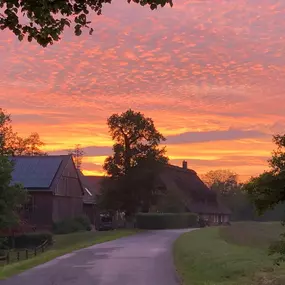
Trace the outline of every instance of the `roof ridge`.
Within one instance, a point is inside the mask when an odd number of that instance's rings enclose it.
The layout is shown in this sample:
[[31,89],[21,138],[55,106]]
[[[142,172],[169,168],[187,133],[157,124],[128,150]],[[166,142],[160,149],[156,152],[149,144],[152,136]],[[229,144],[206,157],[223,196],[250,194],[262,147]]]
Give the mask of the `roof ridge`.
[[73,155],[69,154],[65,154],[63,155],[24,155],[8,156],[11,158],[47,158],[62,157],[69,157]]
[[197,172],[195,170],[187,168],[188,169],[185,169],[181,167],[175,165],[169,164],[168,163],[166,167],[174,169],[178,171],[184,172],[187,173],[191,173],[197,175]]

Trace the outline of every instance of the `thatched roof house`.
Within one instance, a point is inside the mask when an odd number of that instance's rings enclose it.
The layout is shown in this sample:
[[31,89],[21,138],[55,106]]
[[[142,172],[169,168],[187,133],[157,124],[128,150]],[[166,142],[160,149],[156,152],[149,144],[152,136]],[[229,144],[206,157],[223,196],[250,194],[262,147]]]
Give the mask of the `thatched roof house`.
[[198,176],[196,172],[192,169],[188,169],[186,160],[181,167],[171,165],[167,165],[161,173],[159,179],[161,184],[160,187],[164,187],[170,191],[174,191],[181,199],[185,205],[186,210],[190,212],[196,213],[206,219],[213,223],[224,223],[229,221],[230,210],[218,201],[216,193],[209,189]]

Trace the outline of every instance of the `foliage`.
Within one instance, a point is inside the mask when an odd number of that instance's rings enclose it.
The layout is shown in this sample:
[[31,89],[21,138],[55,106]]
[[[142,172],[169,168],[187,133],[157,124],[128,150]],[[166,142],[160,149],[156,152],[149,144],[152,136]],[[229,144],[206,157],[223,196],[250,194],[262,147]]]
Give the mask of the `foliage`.
[[222,194],[227,194],[231,192],[237,188],[238,182],[237,180],[238,176],[237,174],[227,169],[223,169],[219,170],[214,170],[210,171],[204,175],[202,177],[203,181],[212,189]]
[[12,124],[11,115],[7,114],[0,108],[0,155],[11,155],[9,156],[24,155],[32,156],[35,155],[45,155],[47,154],[40,149],[45,145],[40,139],[39,134],[35,132],[31,133],[29,137],[25,138],[20,137],[17,133],[13,131]]
[[11,236],[7,238],[7,242],[5,244],[8,248],[12,248],[13,246],[16,248],[33,248],[39,246],[45,242],[47,240],[48,244],[52,244],[53,240],[53,235],[49,232],[34,232],[32,233],[27,233],[20,235],[15,236]]
[[231,220],[252,220],[255,218],[254,213],[254,208],[247,195],[243,189],[243,185],[238,182],[238,175],[230,170],[224,169],[218,170],[210,171],[202,177],[203,181],[214,191],[217,193],[217,196],[220,201],[231,210],[232,214],[231,215]]
[[27,198],[27,192],[19,185],[11,185],[12,176],[11,175],[13,168],[12,162],[6,157],[0,155],[0,229],[6,229],[17,225],[19,219],[18,214],[20,207],[26,202]]
[[136,217],[137,227],[141,229],[176,229],[183,228],[196,227],[197,225],[197,215],[192,213],[140,213],[136,215]]
[[90,231],[91,229],[90,222],[87,216],[82,216],[71,219],[67,219],[53,224],[53,232],[56,234],[67,234],[75,232],[84,231]]
[[261,213],[265,212],[268,209],[272,209],[281,202],[285,202],[285,134],[283,135],[277,135],[273,137],[273,141],[276,145],[277,149],[273,152],[272,157],[269,161],[270,171],[265,172],[257,177],[253,177],[246,186],[246,189],[251,199],[255,204],[258,211]]
[[[270,170],[264,173],[257,177],[253,177],[245,187],[248,193],[251,200],[255,205],[259,213],[264,213],[266,210],[275,208],[278,205],[285,202],[285,134],[283,135],[277,135],[273,137],[273,141],[276,145],[277,149],[273,151],[272,157],[269,161]],[[279,253],[280,257],[276,262],[285,261],[285,234],[283,234],[278,242],[272,245],[270,249],[270,254]]]
[[145,211],[149,211],[151,205],[155,204],[160,191],[155,186],[155,181],[163,166],[167,163],[168,159],[165,155],[165,148],[159,148],[159,143],[165,139],[156,129],[151,118],[147,118],[139,112],[135,112],[131,109],[120,115],[116,114],[112,115],[108,120],[108,124],[111,136],[115,143],[113,147],[113,154],[106,159],[103,167],[109,176],[102,182],[102,194],[100,198],[101,207],[110,210],[125,212],[127,216],[139,210]]
[[[59,1],[41,0],[27,0],[23,1],[19,0],[0,0],[0,7],[4,13],[0,13],[0,30],[9,29],[17,36],[19,40],[23,40],[26,35],[29,42],[36,40],[38,44],[42,45],[44,47],[56,41],[60,40],[60,36],[63,32],[65,28],[74,25],[74,32],[77,36],[81,35],[83,28],[88,28],[91,35],[93,31],[93,29],[89,27],[90,22],[89,13],[93,11],[98,15],[101,15],[103,6],[107,3],[112,3],[112,0],[63,0]],[[130,3],[131,2],[138,3],[143,6],[148,5],[152,10],[157,9],[159,5],[162,7],[168,4],[173,5],[171,0],[126,0]]]
[[74,148],[74,149],[69,150],[68,153],[72,155],[76,168],[80,170],[81,169],[82,161],[83,157],[85,153],[83,149],[82,149],[80,144],[76,144]]

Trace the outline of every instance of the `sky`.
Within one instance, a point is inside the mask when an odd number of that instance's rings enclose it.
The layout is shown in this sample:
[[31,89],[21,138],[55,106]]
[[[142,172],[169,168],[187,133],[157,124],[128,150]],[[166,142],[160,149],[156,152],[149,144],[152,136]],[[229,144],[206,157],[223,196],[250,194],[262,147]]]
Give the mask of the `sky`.
[[41,47],[34,43],[20,42],[8,31],[0,31],[0,106],[12,115],[14,129],[25,137],[36,130],[46,144],[45,149],[53,154],[64,153],[76,144],[81,144],[86,153],[83,165],[84,173],[88,175],[103,175],[102,164],[106,156],[110,155],[113,143],[108,132],[106,121],[111,114],[123,112],[130,108],[143,113],[154,120],[156,126],[166,138],[167,153],[172,164],[181,165],[182,160],[188,160],[188,166],[201,174],[217,169],[230,169],[238,173],[243,180],[267,170],[267,161],[273,149],[272,134],[285,133],[285,20],[285,0],[204,0],[174,0],[173,8],[167,7],[153,11],[135,4],[128,4],[121,0],[105,5],[102,16],[90,15],[94,32],[91,37],[86,30],[81,37],[74,36],[70,29],[65,32],[60,42],[46,48]]

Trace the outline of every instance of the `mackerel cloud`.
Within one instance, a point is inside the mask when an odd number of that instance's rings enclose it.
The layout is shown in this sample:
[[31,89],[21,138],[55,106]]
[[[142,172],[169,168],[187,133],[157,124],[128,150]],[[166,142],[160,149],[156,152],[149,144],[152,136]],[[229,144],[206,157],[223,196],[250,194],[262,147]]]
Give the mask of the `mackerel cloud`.
[[[71,30],[67,30],[59,43],[45,49],[33,43],[19,42],[7,31],[0,31],[0,105],[12,113],[16,129],[24,134],[34,131],[38,131],[51,151],[66,149],[76,143],[80,143],[86,147],[108,147],[112,146],[106,125],[106,118],[114,112],[121,112],[129,108],[139,110],[152,117],[160,130],[169,138],[168,154],[176,164],[184,157],[192,159],[194,167],[203,172],[207,170],[205,164],[209,161],[209,167],[233,167],[244,174],[255,173],[264,168],[272,146],[270,139],[271,133],[284,131],[285,121],[285,80],[284,34],[285,2],[281,0],[244,1],[188,1],[176,0],[173,8],[166,7],[155,11],[119,1],[106,5],[102,16],[91,15],[94,34],[90,37],[87,32],[80,37],[74,36]],[[103,159],[90,154],[85,166],[91,171],[93,162],[98,166]],[[244,167],[226,161],[234,156],[244,159]],[[206,141],[195,141],[196,136],[211,132]],[[222,146],[229,151],[222,155],[216,137],[224,141]],[[244,150],[236,154],[241,143]]]

